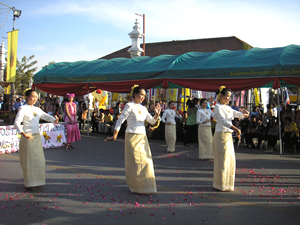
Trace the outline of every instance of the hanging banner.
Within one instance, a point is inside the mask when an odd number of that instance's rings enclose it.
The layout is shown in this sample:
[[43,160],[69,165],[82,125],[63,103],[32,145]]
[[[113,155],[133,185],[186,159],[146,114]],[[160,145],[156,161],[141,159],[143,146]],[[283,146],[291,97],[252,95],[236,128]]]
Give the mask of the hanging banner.
[[[45,124],[40,124],[39,128],[42,141],[42,144],[44,149],[48,148],[61,147],[65,142],[66,144],[66,130],[65,123],[56,124],[50,123],[43,123]],[[0,154],[15,152],[19,152],[19,143],[21,135],[17,133],[17,132],[13,125],[9,126],[0,126]]]
[[254,88],[255,105],[258,106],[259,106],[260,101],[257,88]]
[[175,102],[177,102],[177,90],[179,89],[169,89],[169,100],[171,100]]
[[15,31],[8,32],[8,40],[7,59],[7,82],[10,83],[14,83],[15,81],[16,70],[17,54],[18,36],[18,30],[13,30]]

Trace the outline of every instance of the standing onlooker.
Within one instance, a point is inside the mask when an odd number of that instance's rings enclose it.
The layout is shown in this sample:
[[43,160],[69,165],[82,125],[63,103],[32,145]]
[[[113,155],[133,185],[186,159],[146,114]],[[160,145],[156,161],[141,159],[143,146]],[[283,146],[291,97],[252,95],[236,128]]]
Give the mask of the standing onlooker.
[[[33,90],[29,90],[25,92],[27,104],[20,107],[17,115],[15,119],[14,125],[17,131],[21,135],[19,147],[19,152],[22,171],[23,171],[25,188],[35,190],[37,186],[45,185],[45,160],[39,128],[39,123],[40,119],[46,120],[46,121],[58,123],[58,119],[44,112],[39,108],[33,106],[35,103],[38,97],[37,93]],[[20,125],[23,121],[23,126]]]
[[189,144],[196,142],[197,140],[197,127],[196,118],[197,110],[199,110],[195,107],[195,103],[191,100],[189,98],[187,102],[188,108],[187,112],[188,116],[185,125],[185,131],[186,129],[184,141],[184,146],[192,146]]
[[71,143],[72,143],[81,139],[80,133],[77,122],[76,104],[73,101],[74,96],[75,98],[75,94],[71,93],[67,93],[66,97],[68,100],[69,101],[65,103],[65,111],[64,120],[67,124],[66,123],[67,133],[67,138],[66,149],[74,148]]
[[[83,103],[82,111],[80,119],[81,119],[79,123],[79,129],[81,129],[81,125],[83,122],[83,128],[82,126],[83,131],[85,131],[85,127],[87,118],[88,110],[86,104],[87,103]],[[88,128],[89,130],[89,127]]]
[[165,123],[165,138],[167,145],[167,151],[168,153],[172,153],[175,152],[176,136],[176,124],[175,117],[180,118],[181,118],[181,116],[178,111],[176,111],[174,110],[175,102],[173,101],[169,101],[168,106],[169,108],[164,111],[161,121],[164,123]]
[[44,106],[44,110],[47,114],[48,113],[47,109],[48,111],[49,97],[46,97],[43,105]]
[[237,101],[235,99],[234,104],[231,108],[238,111],[239,109],[239,107]]
[[114,106],[113,114],[115,117],[116,114],[120,114],[120,102],[117,102],[115,108]]
[[271,104],[273,116],[275,116],[277,119],[277,114],[278,112],[276,103],[273,103]]
[[94,107],[93,105],[94,111],[96,114],[96,116],[98,116],[99,108],[99,103],[97,99],[98,98],[95,98]]
[[13,109],[16,115],[18,112],[18,110],[21,105],[22,107],[22,104],[20,100],[20,98],[17,98],[13,105]]
[[47,105],[47,112],[49,115],[53,115],[53,111],[54,107],[53,108],[53,103],[52,99],[49,99],[49,101]]
[[198,129],[198,133],[199,159],[206,161],[214,158],[212,146],[212,137],[211,122],[211,118],[214,117],[214,113],[210,110],[206,109],[207,105],[207,99],[203,98],[200,101],[200,107],[201,107],[197,112],[197,116],[196,121],[198,125],[199,123]]
[[[299,130],[300,130],[300,111],[295,109],[295,123],[296,123]],[[297,107],[298,109],[298,106],[294,106]]]
[[166,104],[164,100],[160,100],[159,102],[161,107],[161,114],[163,114],[165,109],[167,109],[167,108]]
[[218,102],[215,107],[214,113],[217,121],[216,130],[213,139],[214,165],[213,187],[218,190],[223,191],[234,191],[235,171],[236,167],[236,163],[233,143],[232,136],[232,132],[235,132],[237,137],[240,138],[241,132],[239,129],[232,125],[232,118],[236,117],[241,119],[250,115],[245,109],[239,109],[244,111],[243,112],[239,112],[231,108],[228,104],[230,100],[231,96],[231,90],[223,86],[221,86],[216,93],[218,97]]
[[98,128],[99,120],[98,115],[97,117],[96,112],[93,112],[91,120],[92,126],[92,133],[98,132]]
[[268,146],[270,151],[273,151],[276,144],[279,139],[279,124],[275,116],[274,116],[270,118],[269,125],[269,129],[267,135],[268,142]]
[[132,94],[134,101],[126,105],[121,115],[116,124],[113,135],[112,137],[108,137],[105,141],[114,141],[117,137],[122,124],[127,119],[127,125],[125,136],[125,166],[126,180],[131,192],[133,193],[148,194],[157,192],[154,170],[153,162],[149,145],[144,126],[145,120],[149,121],[152,124],[156,122],[160,114],[160,105],[155,110],[155,115],[153,118],[144,106],[140,105],[143,101],[145,97],[145,90],[138,86],[132,89],[134,90]]
[[83,108],[83,104],[85,103],[81,102],[80,102],[77,108],[77,118],[79,125],[79,129],[81,129],[81,125],[83,122],[81,118],[82,116]]

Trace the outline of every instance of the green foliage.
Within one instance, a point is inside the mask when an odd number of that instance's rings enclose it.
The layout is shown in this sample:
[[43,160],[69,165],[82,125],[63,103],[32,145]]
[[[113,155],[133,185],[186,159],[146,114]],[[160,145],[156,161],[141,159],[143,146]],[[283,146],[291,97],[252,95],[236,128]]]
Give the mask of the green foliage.
[[53,62],[49,62],[48,65],[43,66],[42,69],[43,69],[49,66],[50,65],[55,64],[55,61],[51,61]]
[[24,56],[21,61],[17,60],[16,68],[16,74],[15,91],[16,95],[23,95],[25,90],[29,88],[29,83],[30,77],[32,77],[37,69],[37,67],[34,67],[37,62],[37,60],[33,60],[33,58],[36,56],[32,55],[28,57]]
[[248,50],[252,48],[248,45],[246,44],[243,44],[243,50]]

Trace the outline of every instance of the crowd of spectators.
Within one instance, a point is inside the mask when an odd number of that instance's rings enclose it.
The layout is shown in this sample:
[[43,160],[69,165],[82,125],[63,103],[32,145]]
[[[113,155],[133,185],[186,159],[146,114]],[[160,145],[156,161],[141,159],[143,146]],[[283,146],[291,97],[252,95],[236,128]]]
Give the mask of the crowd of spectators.
[[[279,139],[279,129],[281,132],[285,151],[296,151],[296,146],[299,140],[300,118],[300,114],[297,106],[285,105],[282,101],[278,107],[275,103],[267,104],[265,109],[262,103],[254,107],[250,114],[250,118],[246,118],[242,120],[238,119],[234,119],[233,124],[241,129],[242,137],[241,141],[234,137],[236,145],[243,145],[252,148],[268,148],[271,152],[275,149]],[[78,98],[74,100],[77,105],[77,112],[79,129],[85,130],[87,124],[92,128],[92,132],[98,132],[110,134],[114,131],[114,126],[126,103],[127,102],[117,102],[113,108],[109,109],[99,109],[99,103],[96,98],[92,105],[91,120],[88,119],[88,108],[86,99],[78,102]],[[187,100],[187,111],[180,111],[181,115],[181,119],[176,119],[176,125],[177,141],[182,141],[186,147],[198,142],[197,137],[197,130],[196,115],[199,108],[199,99],[195,98]],[[64,106],[64,101],[60,102],[58,98],[45,97],[40,99],[36,102],[35,106],[42,108],[45,112],[51,115],[55,115],[59,117],[60,122],[63,122]],[[164,123],[161,123],[160,117],[154,125],[145,122],[146,132],[148,138],[164,139]],[[156,101],[144,102],[143,105],[147,107],[150,114],[154,114],[154,108],[156,104],[160,104],[161,108],[161,116],[167,107],[166,102],[162,100]],[[26,104],[26,101],[21,97],[14,100],[13,105],[13,110],[16,114],[20,106]],[[238,110],[244,106],[238,106],[238,102],[234,101],[233,105],[231,105],[232,109]],[[212,118],[211,122],[212,134],[217,122]],[[209,102],[207,107],[213,111],[213,104]],[[281,123],[281,127],[279,128],[278,112],[280,113]],[[127,127],[125,122],[123,129]],[[121,133],[122,136],[122,128]]]

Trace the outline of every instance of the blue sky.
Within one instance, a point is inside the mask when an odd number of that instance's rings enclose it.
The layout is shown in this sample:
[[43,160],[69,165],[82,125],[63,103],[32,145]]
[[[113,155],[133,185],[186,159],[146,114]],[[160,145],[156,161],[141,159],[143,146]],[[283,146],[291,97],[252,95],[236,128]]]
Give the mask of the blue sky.
[[[136,16],[135,13],[146,14],[146,43],[166,41],[235,36],[255,47],[268,48],[285,46],[291,44],[300,44],[300,32],[299,28],[300,20],[299,14],[300,10],[300,0],[294,0],[173,0],[64,0],[0,0],[0,2],[10,6],[22,10],[22,14],[15,24],[15,29],[19,29],[18,58],[33,55],[38,62],[38,69],[52,61],[58,62],[65,61],[94,60],[132,44],[128,35],[134,25],[135,19],[138,19],[142,27],[142,17]],[[7,32],[12,30],[13,23],[11,10],[7,15],[7,8],[0,4],[0,37],[7,47]]]

